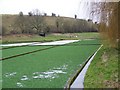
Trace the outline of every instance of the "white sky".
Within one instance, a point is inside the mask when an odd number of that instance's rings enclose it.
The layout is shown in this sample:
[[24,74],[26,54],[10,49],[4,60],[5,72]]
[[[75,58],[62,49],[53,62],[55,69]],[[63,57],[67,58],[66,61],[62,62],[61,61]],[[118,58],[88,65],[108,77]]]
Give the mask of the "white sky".
[[83,14],[81,14],[80,9],[80,1],[82,0],[0,0],[0,14],[18,14],[21,10],[24,14],[28,14],[28,12],[34,10],[34,9],[38,9],[42,12],[40,13],[44,13],[44,12],[48,14],[49,15],[51,15],[51,13],[55,13],[57,15],[59,14],[60,16],[73,17],[74,17],[75,14],[77,14],[79,18],[83,18]]
[[[94,2],[105,1],[103,0],[0,0],[0,14],[17,14],[21,11],[25,14],[29,14],[27,13],[33,10],[38,9],[42,12],[40,13],[48,13],[46,14],[51,15],[51,13],[55,13],[57,15],[59,14],[60,16],[73,17],[74,17],[75,13],[76,14],[78,18],[87,19],[89,18],[89,12],[90,8],[89,5],[85,4],[87,2],[92,2],[96,1]],[[116,2],[120,0],[105,0],[108,1],[112,1],[110,2],[116,1]]]

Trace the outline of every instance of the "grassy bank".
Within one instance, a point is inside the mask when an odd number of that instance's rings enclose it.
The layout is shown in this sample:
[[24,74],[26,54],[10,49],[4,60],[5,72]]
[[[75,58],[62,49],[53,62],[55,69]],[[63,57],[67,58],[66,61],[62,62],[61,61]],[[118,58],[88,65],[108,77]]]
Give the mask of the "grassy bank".
[[112,48],[102,47],[102,48],[97,54],[91,64],[89,68],[85,77],[85,81],[84,84],[85,88],[118,88],[118,84],[119,86],[118,81],[118,50],[114,48]]
[[25,42],[40,42],[53,41],[60,40],[75,39],[84,39],[95,38],[99,38],[99,33],[70,33],[64,34],[56,33],[52,33],[54,34],[49,34],[45,36],[47,37],[43,37],[36,35],[29,35],[25,34],[11,35],[4,36],[2,37],[2,41],[0,41],[4,44],[5,43],[10,43]]

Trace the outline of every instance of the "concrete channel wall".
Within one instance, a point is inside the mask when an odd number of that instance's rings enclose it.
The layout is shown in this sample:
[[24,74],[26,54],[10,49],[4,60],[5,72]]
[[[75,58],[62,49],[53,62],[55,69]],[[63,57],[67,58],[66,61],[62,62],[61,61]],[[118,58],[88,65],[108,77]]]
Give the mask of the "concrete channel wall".
[[84,87],[84,81],[85,75],[91,62],[94,58],[97,53],[101,48],[103,45],[101,45],[97,51],[90,57],[89,58],[85,64],[84,66],[83,64],[83,68],[80,69],[83,69],[79,71],[81,71],[74,81],[73,82],[68,88],[68,90],[74,90],[74,89],[78,90],[82,90]]

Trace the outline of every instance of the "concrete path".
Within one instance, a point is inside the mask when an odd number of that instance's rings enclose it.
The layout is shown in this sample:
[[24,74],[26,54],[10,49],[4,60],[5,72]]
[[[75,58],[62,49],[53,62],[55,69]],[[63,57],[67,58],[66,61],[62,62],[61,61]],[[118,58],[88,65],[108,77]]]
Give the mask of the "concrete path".
[[8,44],[1,44],[0,46],[4,46],[2,47],[9,46],[22,46],[29,45],[33,43],[37,43],[38,42],[33,42],[31,43],[20,43]]
[[80,40],[61,40],[63,41],[57,41],[51,42],[39,43],[35,43],[31,45],[62,45],[75,42],[78,42]]
[[[82,90],[84,87],[84,78],[88,68],[91,62],[97,53],[101,48],[103,46],[102,44],[99,48],[90,59],[83,69],[80,73],[76,79],[70,87],[70,90],[74,90],[74,89],[77,90]],[[76,88],[77,89],[75,89],[75,88]]]
[[45,43],[37,42],[26,43],[22,43],[8,44],[1,44],[0,46],[4,46],[2,47],[9,46],[18,46],[31,45],[62,45],[75,42],[80,41],[78,40],[62,40],[60,41],[47,42],[43,42]]

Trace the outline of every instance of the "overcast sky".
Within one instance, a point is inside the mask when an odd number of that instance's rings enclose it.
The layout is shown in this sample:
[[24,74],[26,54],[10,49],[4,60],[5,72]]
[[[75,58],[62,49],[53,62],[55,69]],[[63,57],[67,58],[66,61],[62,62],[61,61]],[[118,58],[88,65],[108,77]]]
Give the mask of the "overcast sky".
[[[17,14],[21,11],[25,14],[29,14],[27,13],[33,10],[38,9],[42,12],[40,13],[48,13],[46,14],[51,15],[51,13],[55,13],[57,15],[59,14],[60,16],[73,17],[74,17],[75,13],[76,14],[78,18],[86,19],[90,18],[89,17],[90,6],[86,4],[85,3],[85,2],[102,1],[100,0],[0,0],[0,14]],[[118,0],[106,0],[109,1],[120,1]],[[86,8],[85,4],[86,5],[88,6]],[[82,3],[80,2],[82,1]],[[102,0],[103,1],[105,0]]]
[[28,12],[33,10],[34,9],[39,9],[41,12],[42,13],[46,12],[48,15],[51,15],[51,13],[55,13],[57,15],[59,14],[61,16],[74,17],[75,14],[79,14],[80,12],[80,0],[0,0],[0,14],[18,14],[21,10],[24,14],[28,14]]

